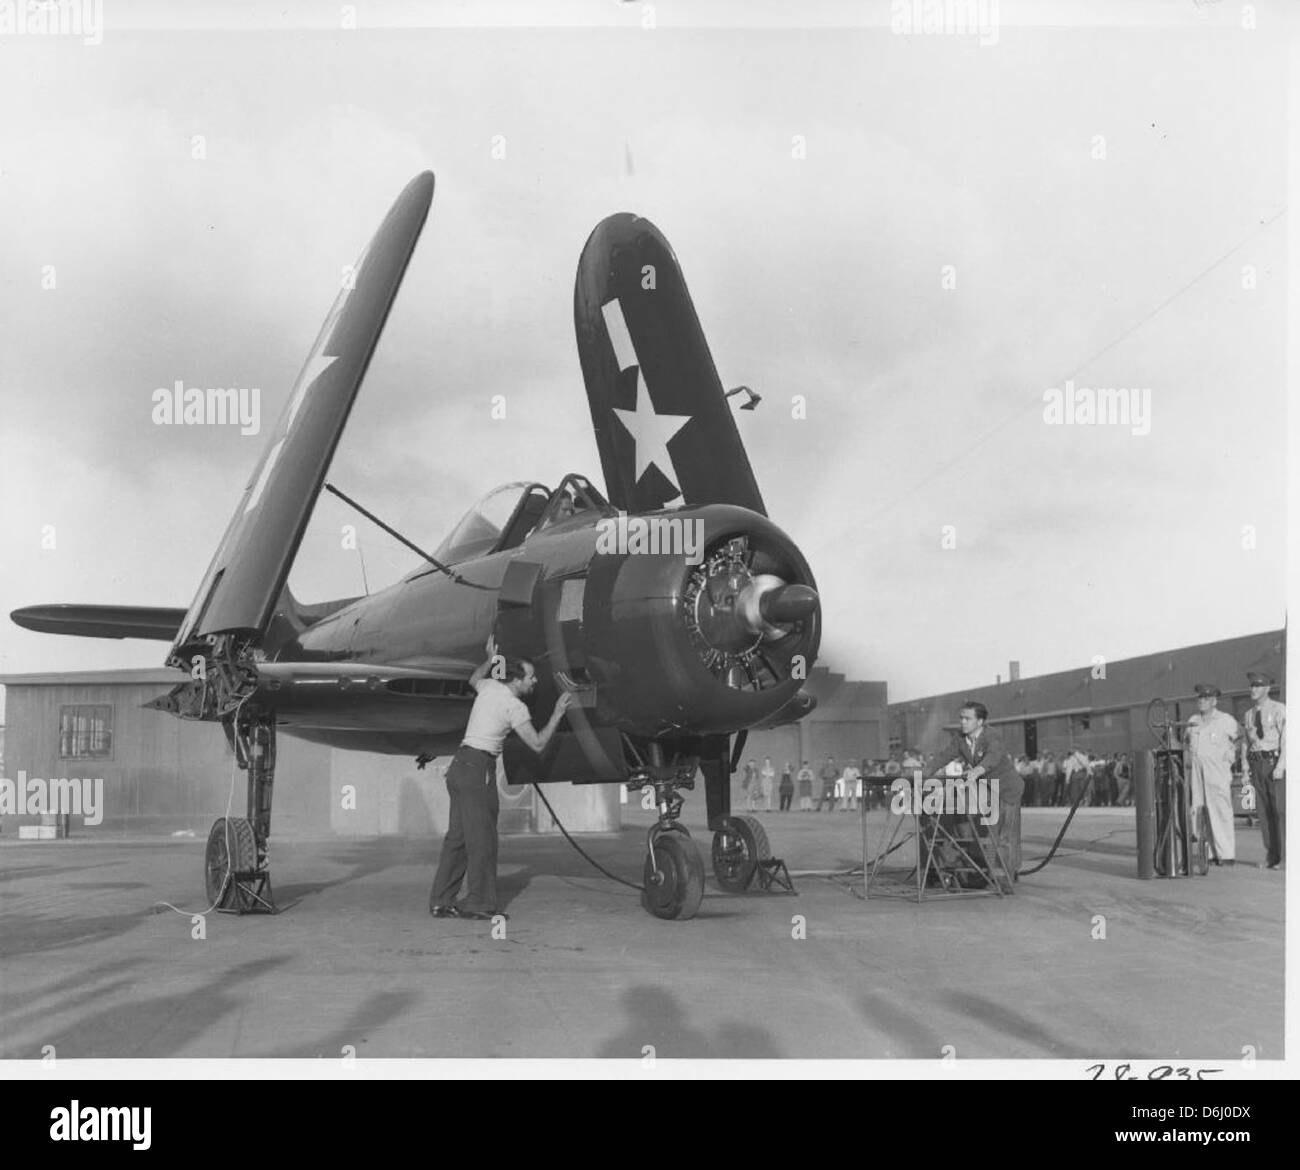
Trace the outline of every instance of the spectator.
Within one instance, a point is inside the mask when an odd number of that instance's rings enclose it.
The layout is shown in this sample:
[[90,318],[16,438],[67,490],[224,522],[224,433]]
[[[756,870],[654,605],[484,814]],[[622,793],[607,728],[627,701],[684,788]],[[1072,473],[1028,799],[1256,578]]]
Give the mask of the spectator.
[[759,794],[757,763],[752,757],[745,765],[742,783],[742,789],[746,795],[746,805],[747,811],[756,811]]
[[797,775],[798,791],[800,802],[800,811],[812,811],[812,793],[815,774],[805,759]]
[[1022,807],[1026,805],[1035,806],[1039,801],[1039,781],[1040,763],[1039,759],[1026,756],[1024,773],[1025,785],[1025,792],[1022,799]]
[[1064,780],[1063,775],[1053,753],[1047,750],[1044,754],[1040,770],[1041,783],[1043,788],[1044,802],[1058,807],[1062,802]]
[[1114,773],[1116,784],[1116,801],[1118,805],[1129,806],[1132,802],[1132,772],[1127,753],[1120,753],[1115,759]]
[[779,810],[784,813],[790,810],[794,792],[794,787],[791,762],[787,761],[784,766],[781,776],[779,790]]
[[765,757],[763,767],[760,774],[762,796],[764,803],[764,811],[772,812],[772,797],[776,782],[776,773],[770,757]]
[[836,785],[839,778],[839,771],[833,756],[828,756],[819,773],[822,786],[816,811],[821,811],[823,806],[829,804],[829,811],[834,811]]
[[841,775],[841,789],[843,800],[840,807],[840,811],[847,811],[856,808],[854,796],[855,787],[861,774],[859,767],[851,761],[845,765]]
[[1065,803],[1074,804],[1086,780],[1088,765],[1088,756],[1081,748],[1075,748],[1066,757],[1062,765],[1062,769]]

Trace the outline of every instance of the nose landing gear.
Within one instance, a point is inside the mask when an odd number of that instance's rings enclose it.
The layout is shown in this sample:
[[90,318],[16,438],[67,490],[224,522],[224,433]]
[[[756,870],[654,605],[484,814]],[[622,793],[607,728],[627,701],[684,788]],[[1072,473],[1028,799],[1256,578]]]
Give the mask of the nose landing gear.
[[627,785],[632,791],[652,786],[659,813],[658,821],[647,831],[647,855],[643,870],[642,906],[660,919],[688,919],[695,916],[703,899],[704,867],[699,848],[679,819],[684,800],[678,788],[693,789],[698,757],[679,758],[665,766],[662,745],[652,742],[649,746],[649,762],[637,768]]

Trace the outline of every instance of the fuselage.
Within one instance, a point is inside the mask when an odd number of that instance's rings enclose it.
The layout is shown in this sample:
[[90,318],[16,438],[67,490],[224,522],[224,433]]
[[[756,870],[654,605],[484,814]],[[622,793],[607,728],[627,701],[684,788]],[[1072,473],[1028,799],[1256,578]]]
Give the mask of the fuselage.
[[[624,520],[623,525],[662,520],[700,534],[700,546],[692,553],[614,548],[618,518],[583,513],[534,533],[514,548],[459,562],[452,567],[462,582],[429,565],[383,591],[348,604],[268,654],[277,663],[354,663],[359,665],[354,685],[265,695],[284,733],[336,746],[388,752],[441,754],[458,746],[474,695],[462,682],[483,659],[488,636],[495,636],[503,653],[532,657],[541,680],[533,705],[545,717],[559,689],[574,690],[591,725],[617,728],[636,736],[730,733],[774,717],[797,695],[820,639],[817,614],[793,631],[750,637],[741,629],[740,640],[756,644],[752,656],[729,643],[719,651],[709,643],[740,620],[731,611],[753,574],[720,552],[738,540],[782,580],[814,585],[808,567],[789,539],[766,517],[729,505],[709,505]],[[391,683],[371,690],[366,680],[366,665],[424,669],[444,675],[445,681]],[[800,655],[802,671],[787,668]]]

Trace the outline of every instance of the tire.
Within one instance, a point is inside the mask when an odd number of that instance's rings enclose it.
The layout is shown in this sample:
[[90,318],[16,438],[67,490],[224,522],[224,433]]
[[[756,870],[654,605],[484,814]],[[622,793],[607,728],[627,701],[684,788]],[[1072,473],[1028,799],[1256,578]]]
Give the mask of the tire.
[[728,893],[741,893],[749,887],[759,861],[771,857],[771,850],[765,828],[756,818],[745,816],[731,816],[724,819],[722,828],[714,834],[711,855],[713,875],[719,886]]
[[256,866],[256,844],[251,822],[244,818],[218,818],[210,830],[205,852],[205,886],[208,903],[218,909],[234,909],[237,895],[234,882],[228,879],[231,873],[252,871]]
[[654,843],[654,863],[647,854],[643,872],[644,882],[642,905],[648,912],[661,919],[690,919],[697,913],[703,897],[704,871],[702,859],[698,847],[684,832],[667,832],[660,835]]

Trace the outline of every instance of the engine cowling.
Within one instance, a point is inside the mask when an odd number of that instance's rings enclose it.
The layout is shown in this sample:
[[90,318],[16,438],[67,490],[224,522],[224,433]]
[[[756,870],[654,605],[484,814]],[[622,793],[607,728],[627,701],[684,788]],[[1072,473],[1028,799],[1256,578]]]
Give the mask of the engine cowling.
[[[625,519],[626,546],[614,551],[597,551],[588,568],[582,608],[581,642],[586,673],[596,688],[598,718],[634,734],[653,737],[672,732],[694,735],[728,733],[758,724],[798,718],[814,705],[800,690],[814,662],[820,639],[820,603],[810,568],[791,539],[766,517],[738,506],[712,505]],[[658,532],[669,539],[675,531],[692,535],[666,551],[653,525],[665,521]]]

